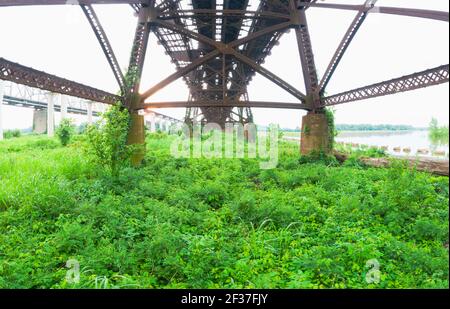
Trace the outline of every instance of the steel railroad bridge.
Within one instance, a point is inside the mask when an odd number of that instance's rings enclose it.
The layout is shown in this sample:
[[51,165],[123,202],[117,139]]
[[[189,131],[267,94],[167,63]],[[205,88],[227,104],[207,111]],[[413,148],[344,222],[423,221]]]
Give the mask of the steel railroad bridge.
[[[328,150],[328,131],[324,109],[330,106],[408,91],[449,82],[449,68],[448,64],[329,96],[325,95],[327,87],[346,52],[369,14],[386,14],[449,22],[449,12],[378,6],[375,0],[367,0],[358,5],[335,4],[314,0],[262,0],[254,11],[249,8],[249,0],[79,0],[78,2],[94,32],[117,81],[120,95],[114,95],[104,91],[13,63],[0,58],[0,78],[42,89],[108,104],[120,102],[132,112],[133,123],[130,134],[132,143],[142,143],[143,120],[138,116],[137,111],[149,108],[187,107],[185,122],[212,122],[223,125],[227,122],[249,123],[253,121],[252,108],[278,108],[307,110],[308,114],[303,119],[303,127],[309,126],[308,134],[302,134],[301,152],[307,153],[315,149]],[[355,12],[355,16],[330,62],[325,74],[319,78],[317,72],[307,18],[307,11],[316,9],[345,10]],[[137,17],[137,24],[127,73],[122,72],[103,28],[94,10],[95,4],[128,4]],[[263,64],[283,35],[291,29],[295,31],[301,65],[298,69],[303,75],[306,89],[305,93],[265,68]],[[154,33],[177,68],[175,72],[143,93],[139,93],[140,83],[150,32]],[[257,72],[296,98],[298,103],[252,101],[249,97],[247,87]],[[154,94],[179,78],[183,79],[189,88],[189,99],[181,102],[150,102]],[[68,0],[0,0],[0,6],[41,5],[64,5]]]
[[[87,124],[93,124],[93,117],[98,117],[107,110],[108,104],[89,101],[84,99],[59,94],[10,82],[6,82],[0,79],[0,141],[3,137],[2,118],[2,104],[9,106],[24,108],[33,109],[33,132],[40,134],[46,133],[50,136],[54,135],[55,111],[61,113],[61,119],[67,118],[68,114],[81,115],[87,116]],[[182,122],[181,120],[153,111],[145,111],[146,121],[146,125],[151,132],[158,130],[166,131]]]

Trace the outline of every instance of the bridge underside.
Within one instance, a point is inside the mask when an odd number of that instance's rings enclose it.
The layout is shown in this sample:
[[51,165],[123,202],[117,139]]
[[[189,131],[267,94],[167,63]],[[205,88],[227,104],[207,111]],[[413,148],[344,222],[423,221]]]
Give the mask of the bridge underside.
[[[132,112],[148,108],[187,107],[185,122],[213,122],[223,126],[226,122],[238,122],[245,123],[253,121],[252,107],[302,109],[312,114],[321,114],[325,107],[421,88],[448,82],[450,66],[446,65],[326,97],[325,91],[346,52],[370,13],[416,17],[448,22],[449,18],[448,12],[376,6],[377,0],[361,0],[361,5],[328,4],[313,0],[304,1],[292,0],[261,0],[256,8],[250,7],[249,0],[110,0],[79,0],[79,4],[94,32],[117,81],[121,94],[117,96],[106,92],[0,59],[0,78],[59,93],[67,94],[99,102],[113,104],[119,101]],[[322,78],[318,77],[306,13],[311,9],[355,10],[355,17],[336,50]],[[92,4],[128,3],[138,17],[127,74],[122,73],[110,43]],[[304,76],[305,92],[298,90],[298,85],[292,85],[262,66],[285,32],[291,29],[295,31],[301,65],[298,70]],[[138,93],[150,32],[154,33],[177,68],[175,72],[143,93]],[[293,103],[279,102],[252,102],[248,95],[247,87],[257,72],[291,95],[297,101]],[[153,94],[181,77],[189,88],[189,96],[185,102],[150,102]],[[31,0],[0,1],[0,6],[65,4],[67,1]],[[322,147],[318,144],[307,147],[312,149]],[[141,124],[141,119],[135,119]]]

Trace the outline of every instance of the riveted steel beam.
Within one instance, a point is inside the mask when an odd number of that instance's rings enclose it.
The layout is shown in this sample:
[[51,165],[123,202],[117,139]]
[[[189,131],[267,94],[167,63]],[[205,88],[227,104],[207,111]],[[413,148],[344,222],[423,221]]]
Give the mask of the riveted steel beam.
[[449,80],[449,65],[444,65],[439,67],[408,75],[398,78],[367,86],[344,92],[324,98],[322,101],[323,106],[331,106],[367,99],[410,91],[440,84],[447,83]]

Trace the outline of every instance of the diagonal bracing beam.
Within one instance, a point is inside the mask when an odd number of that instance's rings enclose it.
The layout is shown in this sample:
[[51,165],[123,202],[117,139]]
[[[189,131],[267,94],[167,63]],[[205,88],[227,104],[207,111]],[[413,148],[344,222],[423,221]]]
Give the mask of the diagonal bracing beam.
[[3,58],[0,58],[0,79],[44,90],[67,95],[101,103],[114,104],[120,100],[120,97],[110,93],[91,87],[75,82],[40,71],[15,63],[9,61]]
[[173,82],[191,72],[203,64],[220,55],[220,51],[216,50],[196,60],[187,66],[180,69],[159,83],[142,94],[141,95],[141,100],[142,102],[157,92]]
[[125,92],[125,84],[124,77],[119,64],[111,46],[111,45],[103,28],[92,6],[90,5],[80,5],[92,28],[98,40],[110,66],[121,90],[123,95]]
[[295,28],[297,41],[302,67],[303,74],[306,90],[306,95],[310,97],[313,105],[319,105],[319,100],[318,91],[319,83],[312,45],[305,9],[296,9],[296,0],[290,0],[289,3],[293,16],[296,21],[296,26]]
[[191,101],[183,102],[185,101],[176,102],[162,102],[144,103],[138,108],[142,109],[149,108],[173,108],[206,107],[246,107],[269,108],[292,109],[296,109],[309,110],[310,108],[305,104],[299,103],[277,102],[250,101],[228,101],[206,100],[199,101]]
[[253,33],[248,36],[239,39],[226,45],[200,34],[174,24],[172,24],[162,20],[154,20],[154,24],[171,30],[203,43],[207,44],[216,49],[216,50],[181,69],[144,93],[141,97],[143,101],[170,83],[187,74],[196,68],[217,56],[221,53],[225,53],[230,54],[279,86],[303,102],[305,95],[295,88],[268,70],[264,68],[251,59],[238,52],[234,48],[249,42],[267,34],[288,29],[291,25],[290,21],[277,24],[273,26]]
[[[138,16],[138,21],[135,33],[128,70],[127,74],[129,74],[126,87],[128,92],[134,93],[138,93],[140,85],[140,80],[142,75],[148,43],[150,32],[150,27],[147,21],[146,8],[140,6]],[[154,4],[154,0],[150,2]]]
[[366,19],[369,13],[368,13],[371,8],[373,8],[377,0],[367,0],[363,9],[359,11],[357,15],[351,24],[343,39],[337,49],[320,83],[319,88],[321,95],[325,92],[326,88],[337,68],[345,53],[359,30]]
[[359,88],[341,93],[322,99],[323,106],[330,106],[367,99],[399,93],[441,84],[445,83],[449,81],[449,65],[445,65],[420,72],[383,82],[364,87]]
[[288,83],[279,77],[275,74],[268,70],[263,67],[250,58],[240,53],[233,49],[228,52],[240,61],[251,67],[251,68],[277,85],[301,101],[305,101],[305,95],[293,86]]
[[[374,6],[370,11],[370,13],[377,13],[395,15],[413,17],[422,18],[441,21],[449,22],[449,13],[447,12],[431,10],[414,9],[408,8],[386,7],[382,6]],[[364,7],[360,5],[337,4],[333,3],[316,3],[300,2],[299,5],[301,7],[307,6],[317,8],[334,9],[347,10],[360,11]]]

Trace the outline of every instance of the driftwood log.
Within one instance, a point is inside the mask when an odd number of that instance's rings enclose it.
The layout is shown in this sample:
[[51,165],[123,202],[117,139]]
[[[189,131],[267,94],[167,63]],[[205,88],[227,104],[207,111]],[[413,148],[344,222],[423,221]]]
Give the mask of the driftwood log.
[[[363,163],[368,166],[375,167],[383,167],[385,168],[391,166],[392,162],[396,160],[407,162],[409,167],[414,168],[419,171],[428,172],[436,175],[445,176],[449,176],[449,160],[442,159],[407,157],[396,157],[374,158],[365,158],[363,157],[358,159]],[[348,155],[338,152],[333,152],[337,160],[342,163],[348,159]]]

